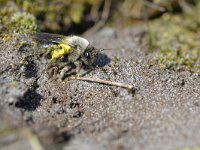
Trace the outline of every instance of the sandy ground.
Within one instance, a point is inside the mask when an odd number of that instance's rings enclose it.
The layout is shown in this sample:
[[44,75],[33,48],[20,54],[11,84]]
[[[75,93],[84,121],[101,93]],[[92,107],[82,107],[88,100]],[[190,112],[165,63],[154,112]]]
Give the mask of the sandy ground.
[[[48,149],[62,149],[66,150],[77,149],[95,149],[100,150],[104,149],[119,150],[124,149],[165,150],[200,149],[200,75],[186,71],[172,71],[160,69],[157,64],[151,65],[156,52],[150,54],[142,42],[143,40],[144,31],[142,27],[134,27],[120,31],[114,28],[107,28],[103,29],[96,34],[86,38],[98,48],[112,49],[101,54],[98,59],[99,67],[84,76],[88,77],[108,80],[134,85],[135,91],[133,92],[123,88],[95,83],[65,79],[63,82],[54,77],[50,77],[44,70],[49,61],[47,58],[35,56],[35,47],[31,45],[31,40],[17,50],[12,43],[1,43],[0,64],[0,110],[1,116],[0,131],[10,131],[3,134],[0,133],[0,149],[12,149],[17,144],[22,146],[22,148],[34,148],[30,143],[35,142],[35,145]],[[25,40],[27,37],[21,37],[20,40]],[[21,41],[15,41],[16,44]]]

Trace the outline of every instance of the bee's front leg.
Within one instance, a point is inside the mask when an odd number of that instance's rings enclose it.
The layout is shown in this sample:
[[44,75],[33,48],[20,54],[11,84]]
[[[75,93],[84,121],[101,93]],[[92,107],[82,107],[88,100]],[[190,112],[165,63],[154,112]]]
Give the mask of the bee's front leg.
[[82,66],[83,66],[82,62],[78,61],[74,62],[74,63],[76,67],[76,76],[78,76],[78,77],[82,75],[83,71],[82,73]]

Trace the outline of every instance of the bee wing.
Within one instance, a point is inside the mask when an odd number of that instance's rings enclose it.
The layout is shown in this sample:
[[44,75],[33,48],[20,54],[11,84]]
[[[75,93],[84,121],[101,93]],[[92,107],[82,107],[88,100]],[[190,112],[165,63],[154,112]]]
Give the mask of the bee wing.
[[32,35],[33,39],[40,43],[40,44],[49,45],[54,44],[58,44],[63,43],[64,39],[66,39],[66,36],[56,34],[44,33],[33,33]]

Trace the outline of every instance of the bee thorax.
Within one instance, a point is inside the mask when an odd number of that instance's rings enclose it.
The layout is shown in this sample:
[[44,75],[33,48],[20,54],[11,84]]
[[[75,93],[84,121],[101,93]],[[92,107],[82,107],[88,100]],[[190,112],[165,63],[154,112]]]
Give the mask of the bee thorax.
[[68,40],[69,44],[76,47],[77,46],[83,49],[86,49],[88,47],[89,43],[89,41],[84,38],[76,36],[71,36]]

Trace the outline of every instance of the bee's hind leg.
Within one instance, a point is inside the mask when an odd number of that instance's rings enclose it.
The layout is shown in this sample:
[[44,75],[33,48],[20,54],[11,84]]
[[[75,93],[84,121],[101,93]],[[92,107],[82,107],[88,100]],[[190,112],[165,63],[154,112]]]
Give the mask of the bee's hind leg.
[[54,76],[54,75],[58,73],[58,65],[54,62],[50,62],[46,67],[45,69],[47,73],[50,78]]

